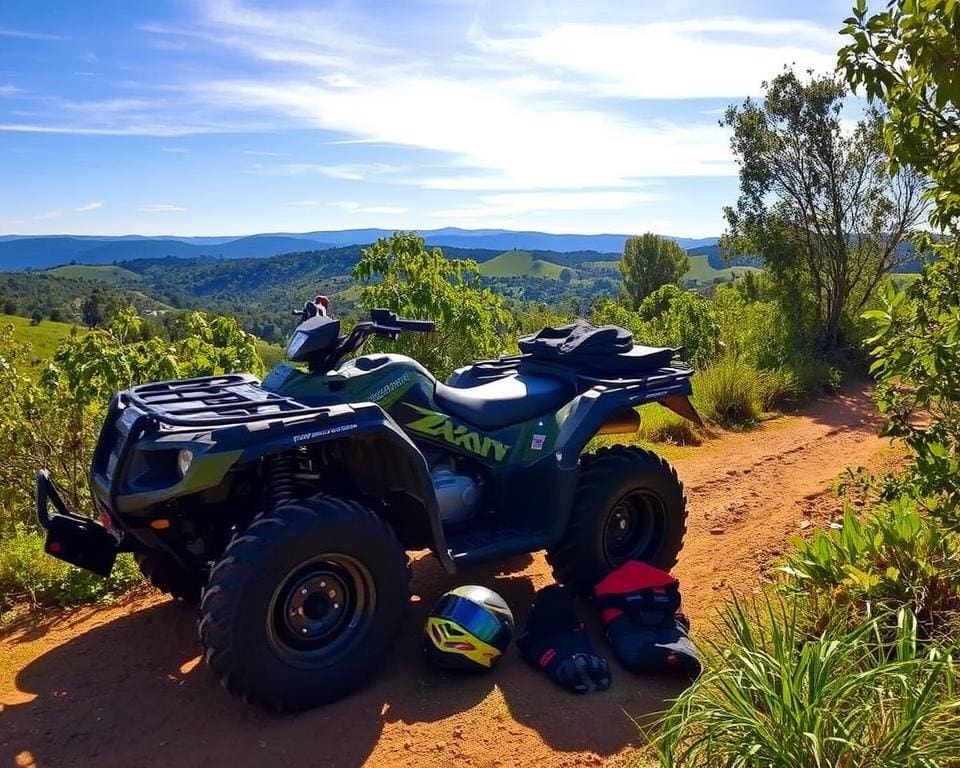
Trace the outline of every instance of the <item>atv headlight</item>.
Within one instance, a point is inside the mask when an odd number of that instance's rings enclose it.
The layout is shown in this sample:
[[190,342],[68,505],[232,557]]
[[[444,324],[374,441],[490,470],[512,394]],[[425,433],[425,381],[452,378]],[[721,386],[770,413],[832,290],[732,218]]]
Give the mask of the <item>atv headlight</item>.
[[287,359],[292,359],[296,357],[309,337],[309,334],[302,331],[296,331],[292,336],[290,340],[286,352]]
[[188,473],[194,457],[192,451],[184,449],[179,451],[178,455],[177,464],[180,475],[183,477]]

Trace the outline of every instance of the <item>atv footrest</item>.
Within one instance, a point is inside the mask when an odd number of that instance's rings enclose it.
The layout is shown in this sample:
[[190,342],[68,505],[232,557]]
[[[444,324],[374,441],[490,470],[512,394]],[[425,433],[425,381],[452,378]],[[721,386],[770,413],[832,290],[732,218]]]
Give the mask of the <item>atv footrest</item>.
[[491,561],[515,555],[537,551],[544,548],[550,543],[542,531],[537,531],[521,528],[492,527],[448,534],[448,544],[457,568]]

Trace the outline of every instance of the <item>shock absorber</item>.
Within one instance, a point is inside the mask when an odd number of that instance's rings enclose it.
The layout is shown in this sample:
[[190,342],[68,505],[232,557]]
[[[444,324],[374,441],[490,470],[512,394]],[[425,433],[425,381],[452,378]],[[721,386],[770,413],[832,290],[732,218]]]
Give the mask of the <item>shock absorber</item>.
[[267,457],[264,461],[264,476],[267,502],[275,510],[282,505],[295,499],[295,462],[293,456],[282,454]]

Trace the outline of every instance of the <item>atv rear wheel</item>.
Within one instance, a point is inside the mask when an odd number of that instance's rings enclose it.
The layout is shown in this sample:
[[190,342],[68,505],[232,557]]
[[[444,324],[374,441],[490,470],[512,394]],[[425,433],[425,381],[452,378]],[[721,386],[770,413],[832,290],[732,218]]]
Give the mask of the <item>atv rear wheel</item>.
[[175,599],[192,604],[197,604],[200,600],[204,581],[200,574],[190,571],[179,564],[171,557],[162,552],[152,551],[143,553],[139,552],[134,554],[134,558],[142,574],[153,587],[169,594]]
[[296,711],[338,699],[362,685],[373,673],[399,631],[409,598],[407,559],[390,526],[359,503],[317,495],[259,515],[248,528],[233,539],[213,569],[201,603],[200,641],[206,661],[229,693],[273,710]]
[[608,573],[629,560],[640,560],[667,571],[675,564],[685,536],[686,502],[682,484],[673,468],[663,459],[652,452],[633,447],[615,446],[582,457],[582,468],[567,529],[559,543],[549,550],[547,558],[559,583],[572,584],[579,593],[585,594]]

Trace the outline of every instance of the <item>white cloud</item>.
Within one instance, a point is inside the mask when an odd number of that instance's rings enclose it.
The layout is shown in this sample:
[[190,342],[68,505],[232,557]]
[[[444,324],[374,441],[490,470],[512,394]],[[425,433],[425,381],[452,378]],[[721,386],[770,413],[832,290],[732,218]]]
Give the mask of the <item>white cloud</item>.
[[7,97],[19,95],[23,92],[20,88],[11,84],[0,85],[0,97]]
[[249,156],[276,157],[284,157],[289,155],[286,153],[274,152],[270,151],[252,150],[243,150],[243,154]]
[[34,220],[49,220],[58,218],[62,216],[64,213],[60,210],[51,210],[47,211],[38,213],[33,216]]
[[147,204],[138,208],[139,211],[144,212],[181,212],[186,210],[185,207],[169,204]]
[[80,206],[73,209],[76,212],[87,212],[99,209],[103,207],[104,203],[101,201],[95,201]]
[[182,147],[171,146],[169,147],[162,147],[161,150],[166,153],[179,154],[185,154],[190,152],[190,150],[186,148]]
[[833,70],[836,64],[837,34],[802,20],[692,19],[644,24],[561,24],[535,35],[512,38],[475,37],[478,45],[491,54],[515,56],[534,64],[582,78],[573,82],[597,96],[637,99],[680,99],[742,96],[760,93],[761,80],[772,77],[786,64],[795,63],[799,69]]

